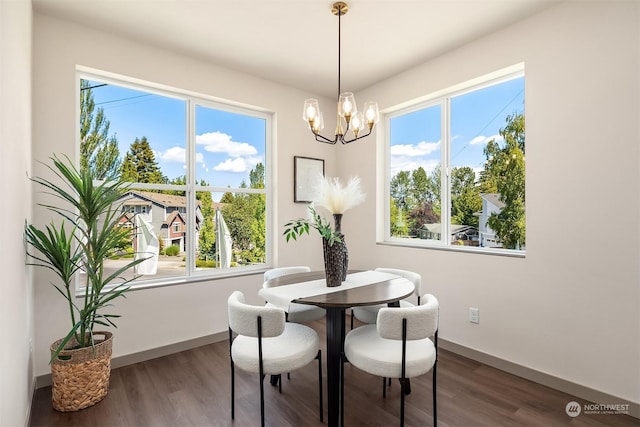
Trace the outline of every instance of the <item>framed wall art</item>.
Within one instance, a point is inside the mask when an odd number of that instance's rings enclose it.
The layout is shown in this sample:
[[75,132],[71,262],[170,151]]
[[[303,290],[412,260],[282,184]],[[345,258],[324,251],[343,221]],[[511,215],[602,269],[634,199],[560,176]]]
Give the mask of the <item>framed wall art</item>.
[[312,193],[318,174],[322,174],[324,177],[324,160],[320,159],[298,156],[294,156],[294,202],[310,202],[313,195]]

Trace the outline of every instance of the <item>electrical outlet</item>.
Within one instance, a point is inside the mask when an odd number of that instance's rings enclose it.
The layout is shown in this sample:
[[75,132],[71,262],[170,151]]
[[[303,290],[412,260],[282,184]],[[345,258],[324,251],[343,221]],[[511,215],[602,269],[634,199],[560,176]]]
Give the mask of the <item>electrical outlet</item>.
[[479,308],[469,307],[469,322],[477,324],[479,324]]

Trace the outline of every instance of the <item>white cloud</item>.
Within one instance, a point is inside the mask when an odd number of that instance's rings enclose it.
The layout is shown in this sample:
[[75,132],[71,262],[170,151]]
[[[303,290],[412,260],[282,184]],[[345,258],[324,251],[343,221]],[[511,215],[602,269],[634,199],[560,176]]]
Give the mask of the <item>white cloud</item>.
[[229,135],[216,131],[217,132],[210,132],[199,135],[196,136],[196,144],[203,145],[205,150],[214,153],[225,153],[231,157],[252,156],[257,154],[257,149],[248,143],[232,141],[232,137]]
[[390,154],[393,156],[407,156],[411,157],[424,156],[428,155],[440,149],[440,142],[430,142],[422,141],[417,144],[394,145],[390,147]]
[[486,136],[478,136],[472,139],[469,143],[469,145],[475,145],[480,144],[484,145],[488,143],[492,139],[499,143],[499,142],[503,141],[503,137],[501,135],[497,134],[498,135]]
[[172,147],[163,152],[156,152],[156,157],[166,162],[186,163],[186,149],[179,147]]
[[[168,163],[181,163],[186,164],[186,149],[175,146],[177,147],[172,147],[163,152],[156,152],[156,157],[161,160]],[[196,163],[204,163],[204,159],[202,153],[196,153]]]
[[424,159],[422,160],[409,157],[393,157],[391,164],[392,166],[390,170],[391,177],[395,176],[398,172],[403,171],[408,171],[410,172],[419,168],[422,167],[429,176],[438,165],[439,165],[440,161],[439,159]]
[[256,164],[262,161],[261,157],[256,157],[228,159],[220,163],[213,168],[213,170],[220,172],[243,173],[248,171],[255,167]]

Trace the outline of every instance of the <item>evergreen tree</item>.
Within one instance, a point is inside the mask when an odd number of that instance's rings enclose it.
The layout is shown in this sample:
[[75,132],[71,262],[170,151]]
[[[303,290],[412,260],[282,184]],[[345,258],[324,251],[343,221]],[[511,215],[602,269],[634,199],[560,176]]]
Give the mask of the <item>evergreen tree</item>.
[[116,176],[120,168],[118,141],[115,135],[109,136],[110,122],[107,120],[102,107],[96,109],[95,103],[89,81],[81,79],[80,98],[80,172],[90,171],[94,179],[101,180]]
[[130,147],[122,164],[121,171],[122,177],[128,182],[151,183],[166,183],[168,180],[163,175],[159,166],[155,159],[155,155],[146,137],[143,136],[141,139],[136,138]]

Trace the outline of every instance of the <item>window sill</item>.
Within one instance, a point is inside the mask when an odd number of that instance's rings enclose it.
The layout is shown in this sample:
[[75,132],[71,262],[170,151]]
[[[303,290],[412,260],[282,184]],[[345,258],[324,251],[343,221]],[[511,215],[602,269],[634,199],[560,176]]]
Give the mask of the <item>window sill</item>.
[[[127,292],[132,292],[167,286],[185,285],[194,283],[214,281],[246,276],[261,275],[270,268],[263,265],[255,268],[248,268],[237,271],[230,270],[213,275],[211,274],[196,274],[188,277],[182,276],[163,278],[155,280],[151,278],[146,280],[134,281],[129,284],[130,288]],[[76,284],[75,298],[83,298],[85,293],[85,287]],[[116,284],[103,288],[102,293],[107,293],[119,285]]]
[[407,240],[398,239],[396,240],[392,240],[380,241],[376,243],[377,245],[388,246],[404,247],[420,249],[424,249],[445,251],[477,254],[521,258],[526,258],[526,251],[522,250],[497,249],[483,248],[479,247],[461,246],[450,245],[450,246],[425,242],[415,242]]

